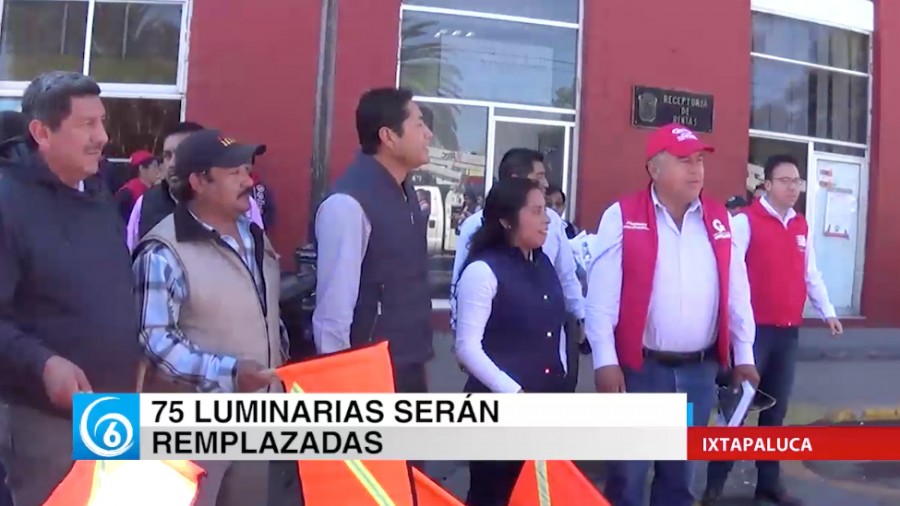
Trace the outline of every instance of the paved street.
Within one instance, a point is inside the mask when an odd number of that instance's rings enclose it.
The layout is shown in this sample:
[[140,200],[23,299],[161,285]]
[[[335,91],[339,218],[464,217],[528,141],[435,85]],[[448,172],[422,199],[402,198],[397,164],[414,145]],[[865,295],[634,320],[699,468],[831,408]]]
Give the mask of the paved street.
[[[900,408],[900,330],[849,330],[843,339],[833,340],[818,328],[803,331],[802,340],[803,349],[788,424],[801,425],[816,422],[839,410],[859,411],[869,408]],[[900,480],[895,479],[900,472],[896,465],[886,464],[869,465],[856,463],[819,463],[817,470],[831,477],[843,478],[840,482],[823,478],[801,463],[787,463],[785,475],[790,488],[811,506],[895,506],[900,503]],[[438,392],[455,392],[461,390],[464,380],[449,351],[451,334],[439,334],[435,340],[437,356],[430,369],[432,389]],[[752,463],[741,463],[735,469],[728,486],[728,495],[735,498],[727,506],[750,505],[755,481],[755,469]],[[429,462],[428,474],[444,480],[444,486],[459,497],[463,497],[467,489],[467,470],[461,463]],[[594,391],[589,357],[582,357],[578,391],[587,392]],[[586,474],[596,483],[603,483],[603,463],[579,463]],[[705,480],[701,472],[696,485],[700,490]]]
[[[849,410],[856,412],[872,408],[889,408],[895,411],[900,405],[900,330],[849,330],[843,339],[833,340],[820,329],[803,330],[802,351],[793,401],[788,417],[788,424],[803,425],[817,422],[838,411]],[[790,488],[810,506],[895,506],[900,504],[900,463],[818,463],[806,465],[798,462],[784,463],[786,481]],[[459,392],[466,380],[450,353],[451,339],[450,333],[440,333],[435,336],[436,358],[429,366],[431,388],[436,392]],[[464,497],[468,485],[467,469],[459,462],[428,462],[426,471],[458,497]],[[750,506],[755,477],[753,463],[740,463],[732,474],[727,491],[731,501],[727,506]],[[278,463],[272,481],[275,492],[269,506],[296,506],[298,493],[292,478],[295,472],[294,463]],[[591,393],[593,383],[589,358],[582,357],[578,391]],[[604,477],[603,462],[579,463],[587,476],[601,487]],[[698,489],[702,487],[704,478],[701,472],[696,483]]]

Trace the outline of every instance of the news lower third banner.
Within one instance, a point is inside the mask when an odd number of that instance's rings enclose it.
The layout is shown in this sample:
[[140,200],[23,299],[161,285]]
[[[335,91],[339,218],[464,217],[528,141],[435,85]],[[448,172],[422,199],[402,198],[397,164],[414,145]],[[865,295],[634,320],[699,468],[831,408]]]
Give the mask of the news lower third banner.
[[291,394],[76,394],[73,408],[73,460],[559,460],[900,460],[900,427],[693,427],[692,407],[682,394]]
[[73,460],[530,460],[685,460],[688,454],[687,435],[689,405],[684,394],[472,394],[77,394],[73,401]]

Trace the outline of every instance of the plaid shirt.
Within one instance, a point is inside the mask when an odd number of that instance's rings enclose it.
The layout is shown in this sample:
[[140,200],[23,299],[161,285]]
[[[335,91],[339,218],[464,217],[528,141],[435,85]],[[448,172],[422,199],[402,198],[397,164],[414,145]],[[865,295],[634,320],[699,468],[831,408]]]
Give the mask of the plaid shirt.
[[[200,392],[235,392],[235,385],[237,358],[229,356],[207,353],[186,338],[178,326],[181,305],[189,296],[183,267],[173,252],[166,245],[154,241],[143,248],[133,265],[133,272],[138,290],[138,298],[141,317],[141,329],[139,337],[152,364],[178,381],[193,386]],[[243,252],[234,238],[222,235],[221,239],[237,252],[252,274],[260,299],[265,300],[261,272],[255,260],[255,244],[250,229],[250,220],[242,216],[237,223],[243,246]],[[283,359],[287,357],[288,341],[286,329],[279,319]],[[208,230],[214,229],[197,219]]]

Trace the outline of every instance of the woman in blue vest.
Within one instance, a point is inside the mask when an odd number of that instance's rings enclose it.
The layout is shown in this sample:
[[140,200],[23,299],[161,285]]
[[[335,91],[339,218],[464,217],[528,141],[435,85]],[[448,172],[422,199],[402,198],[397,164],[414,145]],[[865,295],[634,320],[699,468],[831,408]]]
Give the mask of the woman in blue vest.
[[[563,328],[566,321],[566,309],[563,291],[554,267],[541,249],[547,235],[549,221],[545,211],[545,199],[537,182],[524,178],[513,178],[495,183],[486,200],[482,226],[472,238],[466,263],[457,284],[457,318],[455,351],[458,359],[469,375],[465,392],[521,393],[526,392],[563,392],[572,388],[566,386],[566,352]],[[505,506],[521,470],[522,462],[471,462],[467,506]]]

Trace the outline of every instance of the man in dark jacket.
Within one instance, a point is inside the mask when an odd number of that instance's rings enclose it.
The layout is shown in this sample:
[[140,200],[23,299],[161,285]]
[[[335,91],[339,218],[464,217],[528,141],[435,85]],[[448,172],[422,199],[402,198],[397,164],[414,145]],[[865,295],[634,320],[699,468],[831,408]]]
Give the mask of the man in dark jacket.
[[164,218],[173,212],[176,206],[176,202],[170,189],[178,182],[174,176],[175,151],[179,144],[192,133],[203,129],[202,125],[192,122],[181,122],[174,129],[166,134],[163,145],[163,155],[162,159],[163,181],[140,196],[133,205],[130,216],[126,217],[127,223],[126,239],[129,249],[134,249],[140,239]]
[[312,324],[318,353],[329,353],[382,340],[388,341],[394,368],[396,391],[406,393],[427,393],[426,363],[433,355],[425,219],[408,175],[428,161],[431,133],[409,91],[388,88],[371,90],[362,96],[355,114],[361,151],[331,189],[331,194],[319,207],[315,223],[317,247],[317,302]]
[[103,123],[105,112],[97,83],[82,74],[67,72],[50,72],[35,79],[24,92],[23,105],[30,135],[27,140],[13,139],[0,146],[0,396],[8,408],[4,433],[0,439],[0,452],[16,506],[40,506],[72,465],[71,406],[74,392],[134,392],[141,351],[137,338],[138,318],[134,300],[129,253],[122,239],[124,231],[112,197],[96,175],[101,152],[108,139]]

